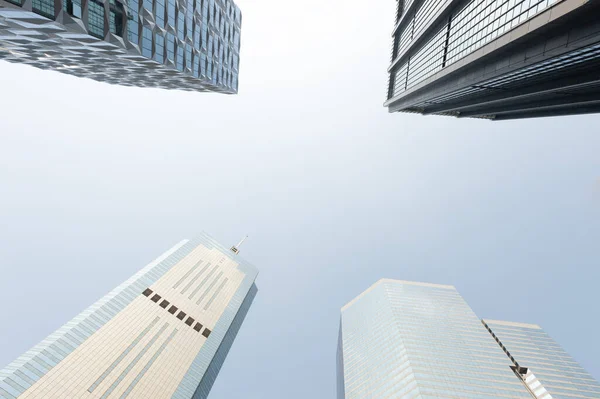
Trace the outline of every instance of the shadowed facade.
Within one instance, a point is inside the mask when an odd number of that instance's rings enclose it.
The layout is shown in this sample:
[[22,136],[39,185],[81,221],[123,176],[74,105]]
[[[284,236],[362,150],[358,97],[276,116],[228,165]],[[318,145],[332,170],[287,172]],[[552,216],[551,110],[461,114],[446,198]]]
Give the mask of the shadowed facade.
[[574,0],[399,0],[393,44],[386,105],[390,112],[400,112],[480,118],[495,120],[592,113],[600,111],[600,83],[597,72],[600,62],[600,12],[598,1]]

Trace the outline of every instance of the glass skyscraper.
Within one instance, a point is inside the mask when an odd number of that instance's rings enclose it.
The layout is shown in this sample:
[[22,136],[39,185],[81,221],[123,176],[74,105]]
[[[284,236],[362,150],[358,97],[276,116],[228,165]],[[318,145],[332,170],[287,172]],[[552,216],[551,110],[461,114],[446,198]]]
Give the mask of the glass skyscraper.
[[47,399],[81,398],[122,399],[128,398],[179,399],[199,399],[206,398],[257,292],[255,281],[258,273],[257,269],[207,235],[203,234],[195,240],[185,240],[176,245],[27,352],[0,371],[0,399],[42,398]]
[[393,44],[386,105],[390,112],[399,112],[481,118],[497,120],[600,112],[600,83],[597,72],[600,62],[600,5],[593,1],[569,0],[398,0],[393,34]]
[[241,12],[232,0],[0,0],[0,59],[119,85],[195,91],[212,91],[231,94],[237,93],[241,24]]
[[490,320],[486,319],[482,322],[511,359],[514,365],[514,369],[525,382],[536,399],[567,399],[600,398],[600,384],[586,371],[545,332],[539,326],[530,324]]
[[337,399],[489,399],[506,398],[567,399],[600,398],[600,385],[536,325],[480,320],[453,286],[382,279],[342,308],[337,351]]
[[532,399],[521,380],[516,377],[510,367],[512,363],[485,328],[480,320],[452,286],[382,279],[342,308],[337,357],[338,399],[370,399],[397,398],[424,399],[453,398],[476,399],[509,398]]

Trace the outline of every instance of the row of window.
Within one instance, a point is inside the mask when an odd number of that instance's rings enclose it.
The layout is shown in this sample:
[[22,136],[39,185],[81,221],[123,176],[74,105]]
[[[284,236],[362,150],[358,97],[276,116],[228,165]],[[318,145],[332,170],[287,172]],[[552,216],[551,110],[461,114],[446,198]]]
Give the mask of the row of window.
[[204,77],[209,78],[212,83],[219,85],[223,84],[229,87],[236,87],[237,83],[237,77],[235,73],[229,69],[226,65],[214,63],[214,58],[209,55],[212,48],[209,44],[209,50],[208,57],[206,54],[193,52],[191,46],[187,45],[183,47],[176,42],[174,37],[171,33],[167,33],[166,38],[160,34],[151,32],[150,28],[144,26],[142,29],[141,52],[144,57],[151,59],[157,62],[163,64],[168,60],[174,63],[177,70],[182,72],[186,69],[191,71],[192,76],[199,78]]
[[[225,21],[224,12],[217,12],[216,4],[207,0],[188,0],[188,6],[192,9],[198,5],[208,10],[213,9],[213,14],[207,11],[202,18],[207,22],[211,15],[219,15],[217,21],[223,30],[223,34],[218,36],[209,34],[207,24],[196,24],[192,13],[185,13],[185,9],[180,10],[176,7],[175,0],[143,0],[144,6],[165,11],[156,15],[157,21],[164,21],[165,16],[177,26],[176,35],[169,33],[162,35],[158,33],[154,34],[145,26],[140,33],[139,10],[141,5],[139,0],[130,0],[128,4],[129,10],[128,21],[125,20],[123,4],[115,0],[108,0],[108,31],[123,38],[127,21],[127,38],[130,42],[141,46],[143,56],[163,64],[169,59],[179,71],[189,70],[194,77],[207,77],[212,84],[230,87],[237,87],[237,77],[235,72],[239,59],[233,47],[239,47],[239,30],[231,23]],[[96,38],[103,39],[105,35],[105,27],[106,8],[102,0],[89,0],[87,14],[88,33]],[[54,20],[55,13],[54,0],[32,0],[32,11]],[[82,0],[63,0],[63,8],[66,13],[74,18],[82,19],[84,15]],[[204,55],[194,55],[191,46],[183,47],[176,42],[175,37],[182,41],[191,39],[196,49],[208,54]],[[21,6],[23,0],[9,0]],[[226,2],[226,7],[234,8]]]
[[[102,39],[104,36],[104,17],[105,13],[104,4],[99,0],[90,0],[88,7],[88,25],[89,33],[94,36]],[[124,30],[124,9],[122,4],[113,0],[109,0],[109,7],[110,12],[109,19],[109,29],[112,33],[122,37]],[[45,17],[52,19],[55,17],[55,7],[54,0],[32,0],[32,11]],[[63,9],[71,16],[75,18],[81,19],[83,15],[83,9],[81,0],[63,0]],[[9,0],[15,4],[22,5],[22,0]]]
[[[165,0],[144,0],[144,6],[154,13],[158,26],[165,28],[165,15],[167,18],[168,24],[176,28],[177,36],[182,41],[188,38],[199,44],[202,40],[203,47],[206,47],[207,25],[211,17],[209,10],[203,18],[204,25],[202,34],[199,26],[195,23],[192,12],[186,13],[184,9],[178,9],[174,0],[168,0],[168,6],[165,8]],[[105,26],[104,21],[105,11],[103,2],[99,0],[90,0],[88,8],[88,29],[90,34],[103,39]],[[123,37],[125,23],[123,4],[114,0],[109,0],[109,31],[118,36]],[[231,23],[226,21],[219,9],[213,3],[213,15],[218,15],[217,22],[222,39],[239,47],[239,31]],[[129,20],[128,39],[134,43],[138,42],[139,35],[138,31],[139,27],[138,19],[140,3],[136,0],[131,0],[129,6]],[[54,5],[54,0],[33,0],[32,5],[33,11],[48,18],[54,19],[55,10]],[[63,0],[63,9],[72,17],[81,19],[83,14],[82,0]],[[212,37],[215,41],[215,52],[219,55],[223,62],[232,62],[233,58],[231,46],[224,46],[216,37]],[[23,0],[9,0],[21,6]],[[189,0],[195,4],[190,6],[195,7],[196,0]],[[201,7],[207,8],[208,6],[200,4]]]
[[[486,81],[479,83],[477,87],[467,87],[445,95],[428,100],[428,103],[421,103],[416,106],[426,107],[429,103],[434,104],[449,104],[453,102],[460,101],[468,96],[475,96],[491,88],[494,89],[513,87],[517,85],[523,85],[525,81],[544,74],[556,72],[568,67],[575,67],[581,64],[600,59],[600,45],[596,45],[587,47],[567,53],[567,54],[544,61]],[[399,81],[395,81],[399,86],[403,86]]]
[[[239,29],[235,27],[231,19],[226,17],[222,10],[213,3],[209,5],[207,0],[188,0],[187,9],[183,6],[178,6],[175,0],[143,0],[141,6],[155,16],[156,24],[161,28],[166,28],[166,23],[175,29],[179,38],[183,41],[185,36],[192,38],[192,30],[196,24],[194,14],[201,16],[201,24],[205,26],[211,25],[216,27],[216,29],[224,40],[237,46],[239,45]],[[139,2],[135,2],[135,4],[129,6],[131,12],[136,15],[141,11]]]
[[54,0],[32,0],[32,10],[37,13],[48,18],[54,19],[54,15],[55,11],[54,6]]
[[[153,292],[149,287],[143,291],[143,295],[150,298],[154,302],[158,304],[161,308],[166,309],[168,308],[168,312],[173,315],[178,319],[185,322],[184,323],[188,326],[193,328],[196,332],[201,332],[203,325],[190,316],[189,316],[184,312],[179,310],[176,306],[171,304],[168,300],[164,299],[158,294],[154,293],[152,296]],[[204,337],[208,338],[212,331],[206,327],[202,333]]]
[[[396,69],[393,78],[393,95],[397,95],[412,87],[438,72],[445,67],[457,61],[517,26],[533,16],[554,4],[557,0],[473,0],[464,7],[451,15],[448,22],[433,35],[431,39]],[[435,13],[439,12],[442,1],[425,0],[410,21],[395,37],[394,57],[402,56],[427,26],[426,21],[431,19]]]

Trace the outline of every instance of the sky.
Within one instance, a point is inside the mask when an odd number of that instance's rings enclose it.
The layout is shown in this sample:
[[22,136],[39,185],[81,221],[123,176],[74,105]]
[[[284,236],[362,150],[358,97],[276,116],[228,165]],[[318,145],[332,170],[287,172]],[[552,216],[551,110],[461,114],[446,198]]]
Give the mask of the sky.
[[307,0],[298,3],[269,0],[237,0],[243,14],[240,87],[238,96],[119,87],[0,61],[0,304],[0,369],[176,243],[205,231],[227,246],[249,235],[240,255],[260,268],[259,292],[211,393],[211,399],[330,398],[335,397],[335,358],[340,308],[382,277],[454,285],[479,317],[539,324],[596,378],[600,378],[599,316],[600,238],[600,115],[593,115],[498,122],[388,113],[384,106],[395,1]]

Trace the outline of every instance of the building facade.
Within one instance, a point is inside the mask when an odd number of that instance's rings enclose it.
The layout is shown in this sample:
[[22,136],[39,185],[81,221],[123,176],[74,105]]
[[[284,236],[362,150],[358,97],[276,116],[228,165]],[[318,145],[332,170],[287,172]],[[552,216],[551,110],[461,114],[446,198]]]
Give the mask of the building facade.
[[237,94],[241,24],[241,12],[232,0],[0,0],[0,59],[119,85],[195,91],[211,91],[230,94]]
[[479,399],[508,398],[531,399],[531,395],[510,368],[512,363],[485,328],[480,320],[452,286],[382,279],[342,308],[337,355],[337,399],[382,399],[386,398],[437,399],[444,398]]
[[386,105],[390,112],[399,112],[481,118],[495,120],[592,113],[600,111],[600,80],[597,73],[600,61],[600,6],[597,1],[579,0],[398,0],[396,22],[393,32],[393,45]]
[[482,322],[514,364],[513,368],[517,375],[521,377],[536,399],[567,399],[600,398],[600,384],[585,370],[540,327],[536,325],[520,323],[490,320],[485,319]]
[[0,371],[0,399],[59,398],[98,398],[105,399],[150,398],[197,399],[206,398],[257,292],[255,281],[258,273],[257,269],[204,233],[196,239],[182,241],[37,345]]

